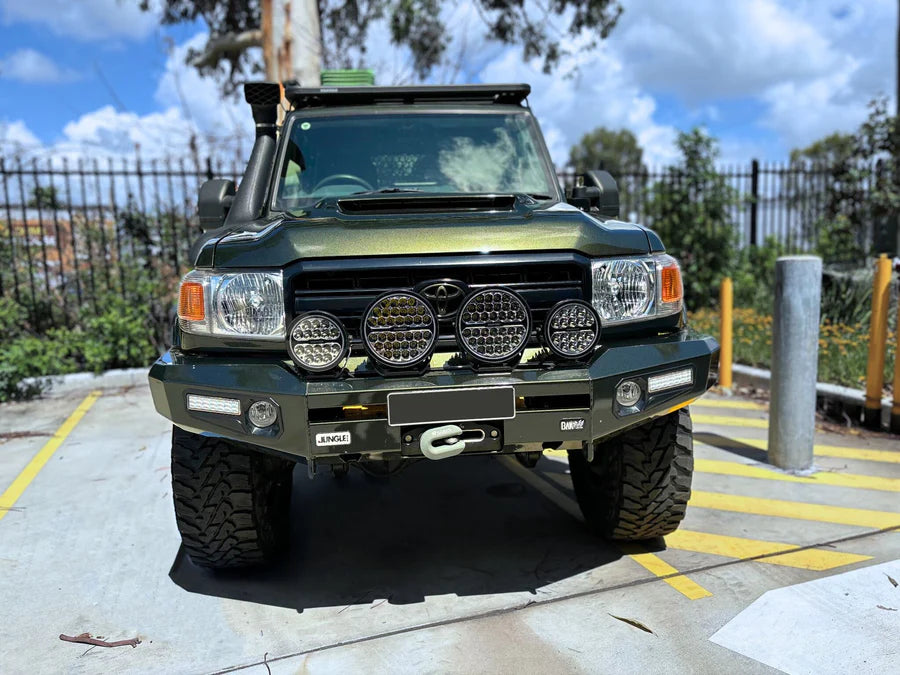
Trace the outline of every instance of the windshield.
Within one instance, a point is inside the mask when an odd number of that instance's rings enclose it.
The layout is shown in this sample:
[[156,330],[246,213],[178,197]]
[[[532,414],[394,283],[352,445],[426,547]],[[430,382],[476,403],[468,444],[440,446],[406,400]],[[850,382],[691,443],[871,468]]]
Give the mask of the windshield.
[[291,210],[312,205],[323,198],[373,191],[447,193],[525,193],[542,200],[557,196],[555,180],[540,152],[536,126],[527,113],[388,113],[329,116],[294,117],[290,125],[286,151],[281,167],[276,195],[276,209]]

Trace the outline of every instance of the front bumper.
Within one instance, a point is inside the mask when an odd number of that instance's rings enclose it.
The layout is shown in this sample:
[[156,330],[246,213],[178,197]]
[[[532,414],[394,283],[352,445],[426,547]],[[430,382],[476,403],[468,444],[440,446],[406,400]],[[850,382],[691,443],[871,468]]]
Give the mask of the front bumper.
[[[330,461],[361,456],[421,456],[417,445],[402,441],[421,430],[388,425],[385,413],[388,393],[435,388],[445,389],[513,385],[517,402],[515,418],[490,422],[498,434],[492,452],[534,451],[546,447],[580,447],[583,442],[599,440],[686,404],[707,391],[716,374],[719,346],[713,338],[684,330],[673,334],[604,346],[582,367],[548,369],[522,367],[507,373],[476,373],[468,369],[434,368],[421,377],[355,377],[338,380],[304,379],[289,362],[274,358],[194,354],[173,349],[153,364],[148,377],[156,410],[175,424],[190,431],[217,435],[303,458]],[[687,368],[693,371],[693,383],[651,395],[645,394],[638,410],[624,411],[615,403],[615,389],[623,379],[635,379],[645,385],[647,377]],[[240,399],[242,414],[233,416],[187,410],[188,394]],[[279,408],[277,423],[264,429],[255,428],[245,416],[251,402],[263,399],[273,401]]]

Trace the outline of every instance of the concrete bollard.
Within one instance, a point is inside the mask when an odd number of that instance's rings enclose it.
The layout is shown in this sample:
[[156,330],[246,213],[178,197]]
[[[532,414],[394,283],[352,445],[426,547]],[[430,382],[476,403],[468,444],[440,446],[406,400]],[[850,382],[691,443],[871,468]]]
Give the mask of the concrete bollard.
[[813,455],[822,265],[821,258],[810,256],[787,256],[777,259],[773,324],[771,393],[768,450],[769,461],[778,467],[789,470],[804,470],[812,467]]

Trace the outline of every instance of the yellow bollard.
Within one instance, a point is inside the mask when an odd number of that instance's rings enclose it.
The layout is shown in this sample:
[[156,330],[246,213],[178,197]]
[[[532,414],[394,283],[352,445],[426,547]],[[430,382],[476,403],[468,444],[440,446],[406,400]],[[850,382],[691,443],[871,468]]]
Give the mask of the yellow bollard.
[[893,403],[890,418],[890,432],[896,434],[900,434],[900,296],[898,296],[898,307],[896,332],[896,341],[894,355],[893,398]]
[[720,288],[720,341],[719,384],[724,389],[730,390],[732,386],[733,333],[733,286],[731,278],[726,277],[722,280]]
[[881,425],[881,402],[884,380],[884,376],[889,288],[891,273],[891,263],[886,254],[881,254],[876,263],[873,285],[873,292],[866,383],[866,396],[863,417],[863,425],[871,429],[879,429]]

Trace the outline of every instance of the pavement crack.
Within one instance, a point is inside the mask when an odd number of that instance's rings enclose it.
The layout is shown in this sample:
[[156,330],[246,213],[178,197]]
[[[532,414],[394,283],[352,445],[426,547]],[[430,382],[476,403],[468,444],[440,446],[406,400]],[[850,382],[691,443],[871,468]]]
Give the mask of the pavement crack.
[[[606,587],[581,591],[543,599],[531,599],[511,606],[469,615],[433,621],[336,642],[290,653],[268,659],[265,664],[261,661],[238,665],[215,671],[210,675],[222,675],[298,657],[424,630],[502,616],[533,607],[543,607],[569,600],[592,596],[623,589],[661,582],[674,577],[686,576],[778,556],[840,543],[865,539],[887,533],[900,531],[900,526],[893,526],[807,545],[790,550],[699,566],[691,569],[662,576],[655,576],[631,581]],[[895,580],[891,579],[892,583],[897,584]]]

